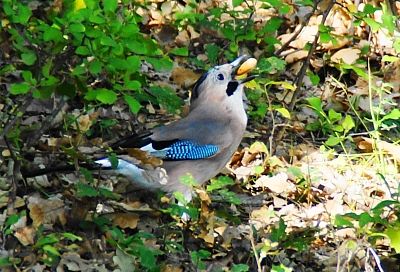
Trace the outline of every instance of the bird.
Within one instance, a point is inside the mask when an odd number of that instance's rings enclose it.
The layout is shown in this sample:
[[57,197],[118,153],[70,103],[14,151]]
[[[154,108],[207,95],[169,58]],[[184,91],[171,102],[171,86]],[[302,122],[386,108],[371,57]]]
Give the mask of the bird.
[[[247,73],[256,68],[257,60],[244,55],[229,63],[213,67],[201,76],[196,82],[193,87],[190,99],[189,112],[186,117],[165,125],[157,127],[138,136],[128,136],[110,145],[112,150],[121,151],[116,159],[109,157],[95,159],[93,164],[83,164],[79,165],[91,170],[108,170],[112,173],[124,176],[135,185],[144,189],[154,191],[159,190],[169,193],[181,192],[186,201],[190,203],[194,187],[181,180],[188,175],[197,185],[201,185],[218,174],[225,167],[240,144],[247,126],[247,117],[244,104],[244,85],[256,77]],[[25,178],[38,176],[53,172],[75,170],[75,165],[53,167],[52,169],[25,170],[21,175]],[[142,152],[157,160],[147,163],[137,156],[138,152],[129,151],[125,155],[123,150],[134,150]]]
[[[138,164],[136,160],[128,155],[118,156],[117,163],[106,157],[94,161],[100,168],[111,169],[117,174],[123,175],[129,180],[140,187],[150,190],[159,190],[169,193],[180,192],[188,203],[192,199],[193,187],[181,181],[183,177],[188,176],[200,185],[214,177],[225,167],[240,144],[247,126],[247,117],[244,104],[244,84],[256,78],[255,74],[248,77],[247,73],[256,67],[256,59],[243,55],[229,63],[213,67],[201,76],[194,85],[190,99],[189,112],[187,116],[174,122],[154,128],[150,131],[139,136],[128,136],[112,145],[112,149],[129,148],[137,148],[163,161],[155,167],[145,168]],[[244,73],[246,77],[238,77]]]

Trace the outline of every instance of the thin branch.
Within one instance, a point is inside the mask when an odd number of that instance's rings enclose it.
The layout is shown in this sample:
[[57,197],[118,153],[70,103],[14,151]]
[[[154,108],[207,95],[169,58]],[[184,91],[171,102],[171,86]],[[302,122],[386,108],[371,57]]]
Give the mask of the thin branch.
[[[319,38],[319,32],[317,32],[314,38],[314,40],[306,58],[294,83],[296,87],[296,89],[294,92],[291,102],[289,106],[289,111],[293,111],[294,108],[299,96],[300,96],[301,92],[302,83],[305,75],[310,63],[311,58],[317,46]],[[323,13],[322,19],[321,21],[321,25],[324,25],[329,14],[334,5],[335,5],[336,1],[331,1],[328,6]],[[281,141],[286,131],[287,126],[283,126],[283,127],[278,133],[277,137],[275,137],[276,141],[279,142]],[[291,120],[287,120],[286,123],[287,123]]]

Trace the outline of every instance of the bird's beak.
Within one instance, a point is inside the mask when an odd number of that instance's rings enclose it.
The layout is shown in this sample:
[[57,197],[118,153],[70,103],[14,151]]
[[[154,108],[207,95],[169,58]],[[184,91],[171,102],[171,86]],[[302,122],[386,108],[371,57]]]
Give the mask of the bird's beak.
[[245,75],[246,77],[238,80],[239,83],[242,84],[252,80],[257,77],[255,75],[247,76],[247,75],[250,71],[254,70],[257,64],[257,60],[246,55],[242,55],[244,56],[240,56],[232,62],[230,63],[232,66],[232,78],[236,78],[238,76]]

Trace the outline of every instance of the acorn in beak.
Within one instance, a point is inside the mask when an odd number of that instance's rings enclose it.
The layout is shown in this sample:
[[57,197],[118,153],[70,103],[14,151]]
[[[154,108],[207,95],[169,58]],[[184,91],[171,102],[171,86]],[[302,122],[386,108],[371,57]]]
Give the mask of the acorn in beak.
[[257,60],[254,58],[249,57],[245,55],[238,57],[237,59],[230,63],[233,67],[232,74],[232,78],[237,78],[235,77],[245,75],[246,77],[238,80],[239,84],[243,84],[256,78],[256,76],[255,75],[247,76],[248,73],[255,69],[257,64]]

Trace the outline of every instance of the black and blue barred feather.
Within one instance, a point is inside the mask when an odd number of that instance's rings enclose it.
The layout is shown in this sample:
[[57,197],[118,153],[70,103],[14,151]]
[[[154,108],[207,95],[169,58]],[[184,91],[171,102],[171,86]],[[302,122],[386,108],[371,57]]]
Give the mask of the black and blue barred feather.
[[209,144],[207,145],[200,145],[188,140],[181,140],[174,143],[166,149],[165,158],[163,159],[170,160],[194,160],[207,158],[212,156],[218,152],[219,150],[218,146]]

